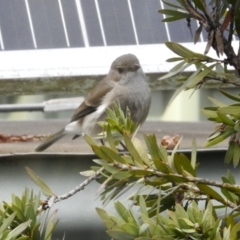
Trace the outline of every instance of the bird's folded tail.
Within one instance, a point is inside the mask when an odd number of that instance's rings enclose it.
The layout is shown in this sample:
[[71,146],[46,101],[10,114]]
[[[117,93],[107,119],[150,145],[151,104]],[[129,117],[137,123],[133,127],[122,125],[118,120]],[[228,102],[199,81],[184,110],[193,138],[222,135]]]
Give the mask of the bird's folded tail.
[[62,129],[62,130],[56,133],[45,140],[38,146],[36,147],[34,151],[36,152],[40,152],[43,151],[49,147],[64,136],[66,134],[64,129]]

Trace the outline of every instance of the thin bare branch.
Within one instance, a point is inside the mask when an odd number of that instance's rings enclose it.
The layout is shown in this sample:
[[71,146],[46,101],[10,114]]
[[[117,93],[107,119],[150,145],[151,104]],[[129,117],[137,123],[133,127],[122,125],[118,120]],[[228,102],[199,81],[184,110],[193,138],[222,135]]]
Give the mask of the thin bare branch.
[[[163,178],[169,179],[169,177],[178,177],[187,181],[185,182],[191,182],[195,184],[202,184],[215,187],[222,189],[227,189],[231,188],[231,189],[235,188],[238,191],[240,191],[240,186],[235,184],[236,185],[221,182],[215,181],[208,179],[201,178],[190,176],[185,176],[175,173],[166,173],[160,172],[156,170],[152,169],[148,169],[149,172],[151,172],[151,176],[155,176]],[[130,170],[128,171],[135,170],[142,170],[142,168],[134,166],[124,165],[126,164],[115,163],[113,165],[123,170]],[[232,208],[236,211],[240,211],[240,207],[233,203],[229,201],[225,201],[224,198],[222,200],[218,199],[217,200],[227,205]]]
[[78,192],[82,190],[84,190],[84,188],[99,176],[100,176],[103,170],[103,168],[100,168],[100,169],[93,174],[93,175],[88,178],[83,182],[79,185],[69,192],[60,196],[56,196],[54,200],[54,203],[67,199],[72,196],[76,194]]

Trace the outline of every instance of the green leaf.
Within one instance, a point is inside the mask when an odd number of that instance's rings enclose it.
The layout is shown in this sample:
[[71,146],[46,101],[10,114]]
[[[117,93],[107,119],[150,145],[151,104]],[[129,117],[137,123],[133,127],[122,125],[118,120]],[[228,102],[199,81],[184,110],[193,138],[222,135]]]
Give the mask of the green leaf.
[[[182,167],[182,171],[183,169],[184,171],[189,173],[192,176],[196,176],[196,173],[191,164],[190,160],[182,153],[180,153],[179,156],[179,160],[178,164]],[[183,175],[185,175],[184,173]]]
[[235,144],[237,143],[231,142],[230,141],[228,148],[228,149],[225,155],[224,162],[225,163],[227,164],[230,163],[231,159],[232,160],[234,152]]
[[161,0],[163,3],[171,7],[179,9],[184,9],[181,5],[177,5],[173,4],[170,2],[165,0]]
[[188,80],[185,80],[183,84],[179,87],[178,87],[172,96],[168,103],[168,106],[172,103],[175,98],[184,90],[185,90],[187,86],[195,77],[201,70],[200,68],[198,69],[196,69],[198,70],[194,72],[189,76],[190,77],[186,79]]
[[10,240],[14,239],[22,233],[23,233],[24,230],[30,225],[31,221],[31,220],[26,221],[28,222],[22,223],[15,228],[10,232],[5,240]]
[[208,186],[204,184],[197,184],[197,185],[200,190],[201,191],[208,196],[218,201],[223,202],[224,202],[224,200],[222,196],[214,190]]
[[209,97],[208,98],[209,100],[218,107],[223,107],[227,106],[227,105],[213,98]]
[[208,140],[208,142],[204,144],[204,147],[208,147],[212,146],[221,142],[230,136],[235,132],[233,128],[229,128],[227,129],[223,132],[221,133],[216,137],[212,139]]
[[204,12],[206,11],[206,2],[202,0],[198,1],[200,0],[193,0],[194,4],[194,6]]
[[231,106],[223,107],[219,108],[219,111],[223,112],[222,113],[235,115],[239,117],[240,117],[240,106],[238,105],[229,105]]
[[177,16],[166,17],[161,21],[164,22],[171,22],[183,19],[182,15]]
[[141,213],[145,215],[146,216],[148,216],[148,213],[145,201],[142,195],[140,195],[139,198],[139,204]]
[[38,176],[37,175],[34,171],[27,167],[25,167],[26,170],[28,174],[34,183],[40,187],[42,192],[43,192],[44,195],[48,197],[55,196],[56,196],[53,192],[43,180]]
[[170,58],[165,61],[168,62],[173,62],[185,60],[183,58],[179,57],[173,57],[175,58]]
[[234,176],[230,170],[228,170],[227,173],[227,177],[230,183],[232,184],[236,184],[236,181]]
[[196,53],[181,45],[177,43],[173,42],[165,42],[165,45],[171,50],[178,55],[182,57],[187,58],[194,60],[195,58],[195,60],[212,61],[213,59],[207,56],[202,54]]
[[217,114],[222,121],[222,123],[225,123],[227,125],[234,126],[235,124],[227,115],[222,113],[223,112],[217,111]]
[[148,152],[147,154],[145,147],[146,148],[138,138],[134,137],[132,140],[132,142],[136,150],[141,157],[142,161],[149,167],[151,167],[151,163],[148,156]]
[[[143,223],[140,228],[139,231],[139,235],[143,234],[149,227],[149,224],[147,223]],[[145,237],[141,237],[137,238],[137,240],[151,240],[151,238]]]
[[114,203],[115,208],[117,212],[122,218],[125,222],[128,222],[129,217],[131,220],[132,216],[129,211],[121,202],[118,201]]
[[126,179],[132,176],[132,173],[128,171],[124,171],[122,170],[118,172],[117,172],[112,175],[113,177],[113,178],[117,179],[122,180]]
[[109,144],[111,149],[116,152],[117,152],[117,151],[113,137],[111,132],[111,128],[109,124],[107,126],[107,140]]
[[197,139],[193,138],[192,143],[191,159],[191,164],[193,169],[196,169],[197,153],[197,145],[196,140]]
[[163,9],[159,9],[161,10],[158,10],[158,12],[166,15],[170,15],[178,17],[187,18],[190,16],[188,12],[184,10],[180,9],[182,10]]
[[112,163],[113,161],[113,159],[106,154],[102,149],[101,147],[92,145],[92,149],[95,154],[101,159],[103,159],[107,161],[108,162]]
[[103,209],[97,207],[96,210],[99,216],[102,220],[109,220],[110,218],[106,211]]
[[143,161],[141,157],[136,149],[133,144],[130,138],[124,133],[123,136],[125,144],[129,152],[133,158],[134,159],[134,163],[138,166],[142,167],[143,165]]
[[4,220],[0,228],[0,235],[2,233],[10,226],[16,215],[16,212],[13,212],[10,216],[5,219]]
[[114,174],[118,172],[120,170],[116,167],[112,166],[107,163],[102,163],[101,165],[103,166],[105,170],[112,174]]
[[158,146],[156,136],[154,135],[150,135],[148,136],[144,134],[144,139],[147,146],[149,152],[152,158],[153,159],[157,159],[163,161],[163,162],[167,162],[168,160],[168,154],[165,148],[160,145],[161,146]]
[[158,170],[164,173],[172,173],[173,171],[169,165],[165,162],[164,162],[159,159],[155,159],[155,158],[153,159],[154,165],[156,168]]
[[139,177],[137,178],[142,177],[146,177],[146,176],[154,174],[153,173],[153,172],[149,170],[136,170],[132,169],[134,170],[129,170],[130,173],[136,177]]
[[176,65],[165,75],[159,78],[159,80],[162,80],[167,79],[180,73],[185,69],[194,63],[190,61],[189,63],[184,60],[182,61]]
[[191,83],[187,85],[187,87],[188,89],[193,87],[197,85],[197,84],[203,80],[203,78],[207,76],[212,70],[215,65],[216,64],[212,64],[212,65],[208,67],[206,66],[205,65],[205,69],[200,72],[193,80],[192,82],[191,80]]
[[114,161],[116,162],[125,164],[125,162],[123,158],[122,158],[118,152],[116,152],[113,150],[105,146],[101,146],[100,148],[101,150],[108,159],[111,159],[111,162]]
[[240,146],[236,143],[234,144],[233,157],[233,166],[236,167],[238,165],[240,157]]
[[236,239],[236,236],[237,238],[239,231],[240,233],[240,222],[237,222],[232,229],[230,235],[230,239]]
[[121,228],[121,229],[130,234],[134,235],[136,238],[138,235],[138,227],[131,223],[126,223],[122,225]]
[[52,235],[54,230],[55,229],[58,222],[59,221],[55,221],[54,218],[57,213],[57,210],[55,210],[51,215],[47,225],[46,227],[45,236],[44,240],[50,240],[52,239]]
[[117,240],[134,240],[135,238],[135,236],[124,231],[120,230],[108,230],[107,233],[108,235]]
[[85,141],[89,144],[88,145],[92,146],[95,145],[97,146],[97,143],[92,139],[94,138],[92,138],[86,134],[84,134],[84,136],[83,136]]
[[220,122],[220,120],[218,116],[216,111],[207,109],[206,107],[205,109],[201,109],[201,112],[209,118],[207,119],[212,119],[210,120],[214,121]]

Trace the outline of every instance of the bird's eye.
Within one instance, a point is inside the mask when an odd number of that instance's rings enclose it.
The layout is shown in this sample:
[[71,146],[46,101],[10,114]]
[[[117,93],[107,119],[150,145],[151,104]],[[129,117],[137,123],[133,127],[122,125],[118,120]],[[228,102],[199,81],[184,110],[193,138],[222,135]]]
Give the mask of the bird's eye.
[[118,71],[121,75],[123,73],[124,69],[119,67],[120,68],[117,68]]

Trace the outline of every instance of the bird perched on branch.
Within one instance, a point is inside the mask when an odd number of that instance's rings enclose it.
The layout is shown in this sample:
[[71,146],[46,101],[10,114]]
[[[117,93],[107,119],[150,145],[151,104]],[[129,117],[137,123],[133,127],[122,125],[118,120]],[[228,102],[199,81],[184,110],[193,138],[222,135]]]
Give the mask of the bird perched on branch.
[[76,110],[70,122],[63,129],[51,136],[40,144],[35,150],[37,152],[43,151],[67,134],[72,134],[75,138],[82,135],[87,134],[93,137],[102,132],[102,128],[96,122],[103,121],[106,117],[106,108],[111,108],[113,105],[118,103],[123,111],[125,113],[127,108],[129,109],[133,122],[140,125],[145,121],[149,111],[151,100],[151,95],[149,87],[146,80],[146,77],[141,68],[139,61],[135,55],[131,54],[127,54],[121,56],[114,60],[107,76],[101,80],[87,96],[85,100]]

